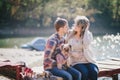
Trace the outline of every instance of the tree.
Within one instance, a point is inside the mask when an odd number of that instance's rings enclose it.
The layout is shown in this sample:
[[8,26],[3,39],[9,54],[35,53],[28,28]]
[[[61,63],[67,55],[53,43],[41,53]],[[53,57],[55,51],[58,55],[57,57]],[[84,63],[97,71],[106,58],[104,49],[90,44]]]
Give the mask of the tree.
[[119,23],[120,19],[120,0],[89,0],[89,7],[92,8],[96,9],[99,13],[100,14],[105,18],[108,20],[106,21],[111,21],[109,23],[111,24],[109,25],[114,24],[115,27],[116,24],[120,25]]
[[0,0],[0,23],[3,23],[10,20],[11,16],[10,13],[11,15],[11,5],[6,1],[8,0]]
[[115,21],[118,22],[120,18],[120,0],[117,0],[116,2],[116,6],[115,17]]

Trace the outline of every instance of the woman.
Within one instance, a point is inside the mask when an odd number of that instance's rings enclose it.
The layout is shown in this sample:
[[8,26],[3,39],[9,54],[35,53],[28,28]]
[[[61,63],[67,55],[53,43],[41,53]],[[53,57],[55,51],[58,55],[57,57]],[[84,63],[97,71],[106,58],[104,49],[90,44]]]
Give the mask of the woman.
[[88,21],[87,17],[83,16],[77,16],[74,21],[74,25],[72,31],[70,31],[68,36],[67,37],[67,41],[71,46],[72,44],[72,48],[70,56],[71,61],[71,65],[76,69],[80,71],[82,75],[82,80],[97,80],[98,68],[95,63],[95,60],[91,57],[93,57],[90,47],[90,44],[93,39],[92,33],[88,30],[89,28],[89,19]]
[[62,44],[64,44],[65,40],[63,36],[64,36],[68,29],[68,24],[67,20],[61,18],[57,18],[59,19],[56,19],[54,26],[56,30],[56,32],[48,38],[46,45],[44,57],[44,69],[51,72],[53,75],[61,77],[65,80],[81,80],[81,76],[80,72],[75,69],[71,67],[67,69],[66,70],[62,68],[62,66],[66,60],[68,58],[63,58],[63,56],[61,56],[62,54],[60,49]]

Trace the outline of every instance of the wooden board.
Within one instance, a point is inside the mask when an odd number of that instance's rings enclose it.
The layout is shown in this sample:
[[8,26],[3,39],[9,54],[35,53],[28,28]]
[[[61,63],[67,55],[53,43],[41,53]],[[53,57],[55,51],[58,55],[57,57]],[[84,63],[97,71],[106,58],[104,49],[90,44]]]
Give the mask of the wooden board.
[[[120,61],[119,60],[115,60],[109,59],[111,60],[100,61],[96,61],[98,62],[99,72],[98,77],[106,77],[104,76],[108,77],[112,77],[112,76],[120,73]],[[114,59],[115,59],[115,58],[114,57]]]

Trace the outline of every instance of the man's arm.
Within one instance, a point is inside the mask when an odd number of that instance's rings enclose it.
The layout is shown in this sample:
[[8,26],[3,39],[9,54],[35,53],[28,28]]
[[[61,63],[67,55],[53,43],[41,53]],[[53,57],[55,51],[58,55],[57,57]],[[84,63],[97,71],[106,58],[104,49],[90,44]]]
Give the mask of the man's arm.
[[48,40],[46,44],[44,58],[44,66],[48,67],[52,66],[52,63],[55,62],[51,57],[53,53],[56,46],[56,44],[55,40]]
[[54,40],[48,40],[46,45],[45,52],[45,58],[51,58],[53,52],[54,52],[56,45],[56,41]]

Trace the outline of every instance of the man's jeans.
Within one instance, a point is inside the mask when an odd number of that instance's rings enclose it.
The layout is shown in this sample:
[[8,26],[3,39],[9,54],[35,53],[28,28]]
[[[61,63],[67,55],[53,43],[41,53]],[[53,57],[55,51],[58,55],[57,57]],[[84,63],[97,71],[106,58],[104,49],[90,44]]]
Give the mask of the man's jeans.
[[55,68],[49,69],[47,70],[49,71],[54,75],[60,77],[61,77],[65,80],[81,80],[81,73],[75,69],[71,67],[69,67],[69,68],[65,70],[63,69],[58,69],[57,67],[53,67]]

